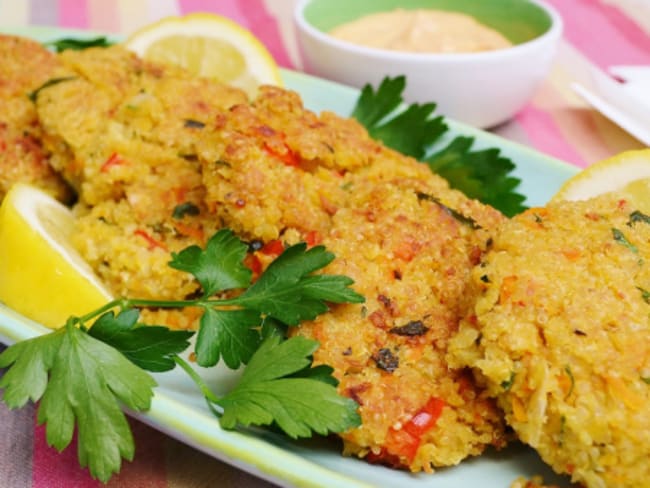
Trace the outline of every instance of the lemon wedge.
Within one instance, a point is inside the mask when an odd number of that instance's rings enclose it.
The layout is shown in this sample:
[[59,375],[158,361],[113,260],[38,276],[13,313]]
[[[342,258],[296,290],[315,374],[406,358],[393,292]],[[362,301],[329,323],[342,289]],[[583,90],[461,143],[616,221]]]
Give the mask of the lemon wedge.
[[125,42],[126,47],[145,59],[180,66],[195,75],[215,78],[224,83],[241,88],[253,99],[260,84],[282,85],[281,76],[275,60],[263,44],[248,30],[229,19],[215,14],[195,13],[180,17],[168,17],[134,32]]
[[70,234],[75,224],[70,210],[42,191],[25,184],[16,184],[9,191],[0,207],[0,302],[31,319],[51,328],[63,325],[69,316],[87,313],[105,304],[111,299],[111,295],[89,266],[70,244]]
[[634,203],[639,208],[645,211],[650,211],[650,149],[627,151],[593,164],[565,182],[558,192],[553,196],[552,201],[569,200],[585,200],[609,192],[615,192]]

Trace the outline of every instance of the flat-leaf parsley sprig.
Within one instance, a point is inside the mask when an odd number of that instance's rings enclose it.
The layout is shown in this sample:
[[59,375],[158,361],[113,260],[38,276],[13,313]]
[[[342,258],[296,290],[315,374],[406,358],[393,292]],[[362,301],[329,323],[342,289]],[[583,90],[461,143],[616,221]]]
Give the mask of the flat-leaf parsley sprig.
[[[23,407],[28,401],[39,402],[38,421],[46,424],[47,442],[59,450],[69,446],[76,428],[78,435],[78,453],[80,465],[89,467],[91,475],[105,482],[120,469],[122,458],[132,460],[135,450],[134,441],[122,408],[146,412],[150,407],[156,382],[148,372],[166,372],[179,365],[198,386],[223,427],[275,425],[292,438],[343,431],[361,424],[356,402],[338,394],[332,368],[325,365],[312,367],[312,356],[319,342],[298,336],[286,339],[282,330],[314,318],[328,309],[328,303],[360,303],[365,299],[351,289],[352,280],[346,276],[315,274],[335,258],[322,246],[307,247],[303,242],[287,248],[253,283],[251,271],[244,264],[248,247],[228,229],[221,229],[207,243],[205,249],[193,245],[173,255],[169,266],[192,274],[203,290],[198,298],[177,301],[121,298],[81,317],[70,317],[63,327],[45,335],[14,344],[0,354],[0,368],[8,368],[0,383],[4,390],[3,401],[11,408]],[[192,332],[171,330],[162,326],[140,324],[140,308],[144,307],[171,308],[197,307],[202,310],[194,352],[200,366],[213,366],[221,360],[231,369],[246,365],[239,382],[231,391],[219,398],[179,354],[189,348]]]
[[512,216],[526,209],[524,205],[525,197],[516,191],[521,181],[512,175],[515,165],[511,160],[501,155],[498,148],[479,150],[471,150],[475,138],[460,135],[456,137],[445,147],[437,151],[431,149],[449,129],[442,116],[434,116],[435,103],[403,105],[403,94],[406,84],[406,78],[402,75],[394,78],[386,77],[375,91],[371,85],[366,85],[363,89],[352,114],[367,130],[372,137],[383,142],[387,146],[427,164],[431,170],[446,179],[452,187],[464,192],[468,197],[477,199],[498,209],[508,216]]

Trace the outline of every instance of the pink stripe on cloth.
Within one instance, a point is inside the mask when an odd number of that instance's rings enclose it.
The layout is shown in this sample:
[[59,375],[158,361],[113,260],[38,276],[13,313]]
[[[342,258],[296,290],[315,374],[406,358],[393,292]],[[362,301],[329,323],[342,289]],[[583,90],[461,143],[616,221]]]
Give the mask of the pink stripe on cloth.
[[92,479],[87,469],[80,468],[77,458],[77,443],[75,438],[71,444],[60,453],[55,448],[48,446],[45,434],[45,427],[41,425],[34,428],[32,488],[99,488],[103,486],[100,482]]
[[120,24],[118,12],[118,6],[117,2],[109,2],[105,0],[88,0],[89,23],[88,27],[92,29],[109,32],[120,32]]
[[586,167],[588,164],[574,149],[564,137],[555,122],[552,116],[548,113],[535,107],[533,104],[528,104],[516,117],[516,122],[522,125],[532,145],[538,149],[549,155],[559,159],[576,165],[580,167]]
[[292,66],[288,53],[281,38],[277,21],[267,10],[262,0],[249,0],[245,2],[238,0],[222,0],[209,4],[203,0],[178,0],[181,13],[186,14],[199,11],[215,13],[231,19],[251,31],[266,47],[279,65],[287,67]]
[[194,12],[209,12],[218,14],[229,18],[245,27],[251,29],[247,24],[246,19],[241,10],[240,5],[241,2],[237,0],[221,0],[217,2],[207,2],[204,0],[178,0],[180,8],[182,14],[186,14]]
[[59,8],[58,26],[66,28],[75,28],[84,29],[89,27],[88,5],[87,0],[58,0]]
[[612,65],[621,64],[650,64],[650,37],[636,23],[615,7],[607,5],[598,0],[546,0],[557,9],[562,16],[565,24],[565,38],[583,53],[595,64],[601,68],[606,68]]
[[248,0],[245,4],[247,7],[244,12],[247,19],[249,27],[254,33],[267,47],[279,65],[288,68],[293,68],[293,64],[291,61],[281,36],[277,20],[267,11],[265,4],[263,0]]
[[134,487],[151,488],[167,488],[166,445],[167,436],[136,420],[128,419],[132,431],[136,448],[133,462],[123,461],[120,473],[113,476],[104,488],[130,488]]

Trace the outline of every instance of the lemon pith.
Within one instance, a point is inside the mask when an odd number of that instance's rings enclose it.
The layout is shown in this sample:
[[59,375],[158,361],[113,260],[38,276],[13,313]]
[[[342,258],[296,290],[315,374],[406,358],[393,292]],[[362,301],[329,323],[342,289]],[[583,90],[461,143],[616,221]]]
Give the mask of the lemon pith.
[[4,304],[31,319],[51,328],[62,326],[70,315],[81,315],[99,307],[111,299],[111,295],[95,276],[89,267],[67,241],[73,225],[73,217],[68,209],[41,191],[27,185],[14,185],[0,207],[0,299]]
[[215,78],[220,81],[243,89],[250,97],[254,97],[258,86],[262,84],[282,85],[282,81],[277,64],[268,50],[251,32],[230,19],[213,14],[195,13],[180,17],[168,17],[135,32],[125,42],[126,47],[147,60],[174,64],[182,67],[195,75]]

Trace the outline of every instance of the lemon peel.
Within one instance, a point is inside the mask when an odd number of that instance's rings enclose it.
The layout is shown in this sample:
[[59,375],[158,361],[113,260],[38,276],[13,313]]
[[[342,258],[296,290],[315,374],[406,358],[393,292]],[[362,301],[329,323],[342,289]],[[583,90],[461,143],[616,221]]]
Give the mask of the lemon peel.
[[0,299],[4,304],[31,319],[51,328],[62,326],[70,315],[82,315],[100,307],[112,299],[111,294],[71,244],[70,236],[74,226],[74,219],[69,209],[39,189],[25,184],[16,184],[10,190],[0,206]]
[[194,13],[179,17],[167,17],[155,23],[146,26],[130,35],[125,42],[125,47],[147,60],[180,66],[194,75],[215,78],[224,83],[241,88],[253,99],[260,84],[282,85],[279,69],[273,57],[261,41],[245,28],[230,19],[215,14],[203,13]]
[[566,181],[550,201],[573,200],[584,200],[610,192],[614,192],[633,203],[638,208],[645,211],[650,211],[650,149],[626,151],[598,162],[590,166]]

